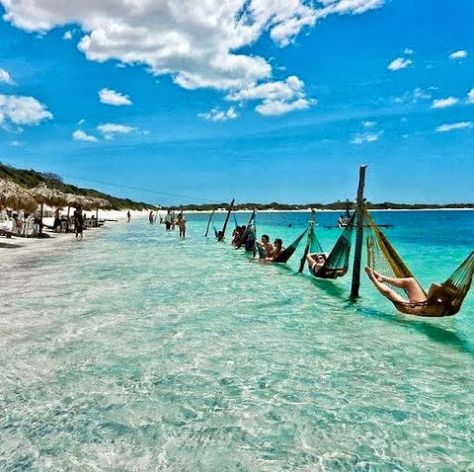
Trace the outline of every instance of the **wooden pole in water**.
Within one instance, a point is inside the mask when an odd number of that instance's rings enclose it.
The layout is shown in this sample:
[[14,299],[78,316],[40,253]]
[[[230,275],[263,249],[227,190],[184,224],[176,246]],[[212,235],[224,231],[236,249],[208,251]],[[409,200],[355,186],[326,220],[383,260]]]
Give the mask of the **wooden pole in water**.
[[359,297],[360,278],[361,270],[362,247],[363,241],[363,233],[364,229],[363,224],[364,190],[365,185],[366,165],[361,165],[359,171],[359,179],[357,195],[356,210],[356,241],[352,277],[351,298],[355,298]]

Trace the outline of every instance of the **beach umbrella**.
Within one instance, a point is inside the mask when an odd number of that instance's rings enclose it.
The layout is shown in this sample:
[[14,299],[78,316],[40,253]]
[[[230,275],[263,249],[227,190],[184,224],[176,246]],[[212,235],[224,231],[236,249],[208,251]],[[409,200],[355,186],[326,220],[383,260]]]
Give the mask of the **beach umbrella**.
[[66,194],[56,189],[51,188],[44,184],[40,184],[40,185],[31,189],[31,192],[38,203],[42,204],[46,204],[53,207],[63,207],[67,202]]
[[65,193],[52,188],[44,184],[40,184],[40,185],[31,189],[31,193],[32,193],[35,199],[40,205],[40,220],[41,218],[39,234],[42,234],[43,226],[44,205],[46,204],[50,206],[59,207],[64,206],[67,202],[66,198]]
[[110,201],[104,198],[95,198],[96,212],[96,226],[98,223],[98,217],[99,209],[111,209],[112,207]]
[[38,204],[29,190],[7,179],[0,179],[0,208],[7,207],[16,210],[23,210],[30,213],[36,211]]

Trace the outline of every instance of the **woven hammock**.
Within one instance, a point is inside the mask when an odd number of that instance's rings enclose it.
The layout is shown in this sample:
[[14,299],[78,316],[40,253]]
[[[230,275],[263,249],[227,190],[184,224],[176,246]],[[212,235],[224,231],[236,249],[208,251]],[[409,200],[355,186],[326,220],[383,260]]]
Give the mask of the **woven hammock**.
[[[311,273],[317,278],[334,279],[344,276],[347,272],[349,267],[349,259],[351,248],[352,237],[354,226],[355,213],[354,213],[322,266],[317,271],[310,268]],[[304,259],[308,253],[318,255],[324,255],[324,252],[315,232],[314,225],[314,220],[310,220],[308,231],[308,241]],[[304,264],[303,259],[301,264]]]
[[[421,285],[417,282],[427,299],[422,302],[400,302],[391,300],[397,310],[405,314],[418,316],[435,317],[453,316],[459,311],[471,285],[474,272],[474,250],[443,284],[435,286],[428,295]],[[365,220],[369,228],[367,242],[368,267],[387,277],[416,279],[387,238],[376,224],[369,213],[365,210]],[[390,287],[403,296],[407,297],[408,293],[402,288]]]

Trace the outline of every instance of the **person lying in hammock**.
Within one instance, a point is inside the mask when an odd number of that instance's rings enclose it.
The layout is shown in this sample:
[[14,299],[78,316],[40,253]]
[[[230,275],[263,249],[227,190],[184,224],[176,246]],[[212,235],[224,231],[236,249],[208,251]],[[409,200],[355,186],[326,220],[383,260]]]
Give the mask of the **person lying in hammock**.
[[[365,270],[368,276],[378,291],[392,302],[405,304],[409,303],[418,304],[422,304],[426,303],[433,293],[441,287],[437,284],[432,284],[427,295],[425,293],[417,281],[413,277],[403,278],[397,278],[385,277],[367,266]],[[407,292],[408,299],[401,296],[393,290],[390,286],[403,289]]]
[[308,265],[309,269],[315,274],[317,274],[319,270],[323,267],[327,259],[328,255],[324,253],[311,253],[313,254],[308,254],[306,258]]
[[276,260],[285,249],[283,246],[283,242],[281,238],[276,238],[274,242],[272,255],[266,258],[267,261],[272,262]]
[[274,249],[273,245],[270,243],[270,239],[268,235],[264,234],[261,238],[261,242],[256,242],[260,249],[261,248],[263,253],[265,256],[265,258],[269,258],[273,256]]

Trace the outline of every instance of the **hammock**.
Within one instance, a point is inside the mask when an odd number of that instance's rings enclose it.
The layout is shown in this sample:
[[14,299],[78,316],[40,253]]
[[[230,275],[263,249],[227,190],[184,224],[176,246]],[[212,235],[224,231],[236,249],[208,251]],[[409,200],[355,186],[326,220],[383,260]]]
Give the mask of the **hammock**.
[[[349,258],[351,249],[352,235],[354,226],[355,213],[354,213],[330,253],[325,260],[324,264],[317,270],[310,268],[311,273],[317,278],[334,279],[344,276],[347,272],[349,267]],[[309,221],[307,248],[301,262],[300,273],[303,269],[307,253],[326,256],[314,230],[314,219]]]
[[289,246],[276,257],[272,262],[277,263],[285,263],[289,260],[296,250],[299,244],[307,232],[309,230],[305,229],[302,234],[297,237],[293,243]]
[[237,248],[244,246],[246,251],[249,252],[255,251],[256,241],[257,240],[256,231],[255,221],[256,217],[256,210],[254,210],[251,215],[244,232],[241,238],[241,240]]
[[[432,288],[428,294],[421,286],[401,258],[397,252],[365,209],[365,218],[370,228],[367,243],[368,266],[386,277],[403,278],[413,278],[418,284],[427,297],[426,301],[418,302],[399,302],[391,300],[397,310],[405,314],[418,316],[435,317],[453,316],[458,312],[469,290],[474,272],[474,250],[445,282]],[[406,297],[408,293],[402,288],[390,287],[396,292]]]

